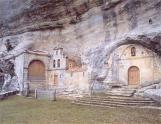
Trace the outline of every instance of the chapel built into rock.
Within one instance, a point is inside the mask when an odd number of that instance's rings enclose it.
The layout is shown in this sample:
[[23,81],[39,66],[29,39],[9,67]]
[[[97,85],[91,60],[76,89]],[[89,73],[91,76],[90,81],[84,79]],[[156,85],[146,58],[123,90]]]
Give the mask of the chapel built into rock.
[[102,93],[108,95],[113,95],[133,97],[147,97],[156,101],[161,101],[161,0],[76,0],[25,0],[1,0],[0,3],[0,60],[0,92],[7,92],[11,90],[20,92],[21,95],[27,95],[40,90],[45,92],[56,91],[57,95],[64,94],[67,96],[73,95],[75,99],[78,96],[87,96]]

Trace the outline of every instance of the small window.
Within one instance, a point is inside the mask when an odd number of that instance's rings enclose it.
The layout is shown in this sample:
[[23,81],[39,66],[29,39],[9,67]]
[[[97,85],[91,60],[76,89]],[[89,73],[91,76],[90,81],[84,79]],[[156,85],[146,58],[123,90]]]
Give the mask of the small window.
[[60,67],[60,59],[58,59],[57,63],[57,67]]
[[150,25],[151,23],[152,25],[153,21],[150,17],[149,22]]
[[72,78],[73,74],[71,71],[71,76]]
[[136,49],[137,48],[133,47],[131,49],[131,56],[136,56]]
[[83,71],[83,78],[85,74]]
[[58,55],[58,50],[56,50],[56,55]]
[[56,66],[56,60],[53,60],[53,68],[57,67]]
[[72,68],[72,64],[69,64],[69,68]]

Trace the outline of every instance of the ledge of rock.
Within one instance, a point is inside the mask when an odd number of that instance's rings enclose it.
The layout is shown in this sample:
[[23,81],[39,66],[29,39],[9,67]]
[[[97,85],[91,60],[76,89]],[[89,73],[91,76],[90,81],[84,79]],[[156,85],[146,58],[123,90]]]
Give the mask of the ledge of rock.
[[161,89],[150,89],[148,90],[147,90],[144,92],[144,96],[148,97],[152,99],[161,103]]

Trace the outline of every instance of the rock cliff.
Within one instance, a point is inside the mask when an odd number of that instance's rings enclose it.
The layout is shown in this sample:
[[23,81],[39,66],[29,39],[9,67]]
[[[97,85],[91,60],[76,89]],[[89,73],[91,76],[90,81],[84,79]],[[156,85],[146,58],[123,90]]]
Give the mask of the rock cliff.
[[103,81],[107,74],[107,66],[105,63],[108,58],[109,54],[116,48],[121,45],[129,43],[135,43],[140,44],[154,51],[160,55],[161,51],[161,0],[93,0],[1,0],[0,3],[0,43],[1,41],[0,49],[5,50],[3,43],[4,43],[6,39],[11,39],[11,41],[18,44],[16,48],[11,52],[12,54],[5,56],[8,58],[19,54],[26,49],[30,48],[35,49],[37,48],[45,50],[51,51],[53,47],[63,47],[67,55],[76,60],[88,64],[88,69],[92,74],[91,78],[95,81]]

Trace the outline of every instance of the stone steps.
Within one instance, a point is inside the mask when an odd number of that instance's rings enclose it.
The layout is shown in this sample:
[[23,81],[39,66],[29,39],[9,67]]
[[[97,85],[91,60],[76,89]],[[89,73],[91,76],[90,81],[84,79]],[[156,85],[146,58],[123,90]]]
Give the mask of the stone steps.
[[[89,97],[91,96],[86,96],[83,98],[90,99],[94,99],[98,100],[96,99],[101,100],[106,100],[110,99],[123,100],[136,100],[136,101],[140,100],[141,102],[141,100],[146,101],[147,100],[148,101],[152,99],[140,97],[127,97],[123,96],[111,95],[113,96],[108,95],[106,96],[101,97],[103,96],[95,96]],[[78,97],[78,99],[79,99],[79,98]]]
[[141,103],[143,104],[139,103],[138,104],[134,103],[133,104],[131,103],[119,103],[107,102],[109,103],[99,102],[100,103],[96,102],[86,102],[88,101],[85,102],[81,101],[74,104],[78,104],[82,105],[80,104],[85,105],[83,104],[90,105],[96,105],[103,106],[107,107],[105,106],[112,107],[124,107],[122,106],[130,107],[134,107],[147,106],[155,106],[155,104],[151,103],[152,104],[146,103]]
[[101,97],[95,96],[89,97],[89,96],[81,98],[77,98],[73,103],[79,105],[89,105],[93,106],[108,107],[124,107],[122,106],[128,107],[132,107],[147,106],[158,106],[158,102],[157,104],[156,102],[152,100],[147,98],[133,97],[123,97],[123,96],[121,97],[112,95],[111,97],[110,95],[107,97]]
[[[116,99],[110,98],[106,99],[108,98],[104,99],[96,99],[92,98],[92,99],[89,98],[88,100],[92,101],[90,102],[95,102],[99,101],[104,102],[117,102],[115,103],[119,102],[118,103],[124,102],[122,103],[146,103],[144,102],[149,103],[154,103],[154,101],[150,100],[143,100],[139,99],[141,100],[133,99],[128,99],[130,100],[126,99]],[[77,98],[77,100],[86,101],[87,101],[87,97],[86,99],[81,98]]]
[[108,91],[105,93],[107,95],[114,96],[118,95],[116,96],[122,96],[129,97],[133,96],[136,91],[135,89],[123,88],[117,88],[119,89],[115,89]]
[[133,93],[127,93],[129,94],[121,93],[117,93],[110,92],[106,93],[106,95],[117,96],[122,96],[129,97],[133,96]]
[[152,101],[148,101],[147,103],[147,101],[145,102],[141,101],[143,102],[138,101],[140,102],[134,101],[136,102],[126,101],[109,101],[111,100],[107,101],[103,101],[89,100],[90,101],[84,100],[80,100],[77,102],[87,103],[98,104],[96,103],[103,104],[111,104],[115,105],[113,104],[126,105],[153,105],[156,103]]
[[[143,106],[133,106],[121,105],[117,104],[117,105],[110,104],[112,105],[108,104],[103,105],[99,104],[93,104],[89,103],[91,104],[83,103],[74,103],[72,104],[83,106],[89,106],[100,107],[107,108],[105,107],[110,108],[122,107],[135,108],[151,108],[154,106],[148,106],[150,105],[146,106],[145,105]],[[155,105],[155,107],[156,107],[156,106]]]

